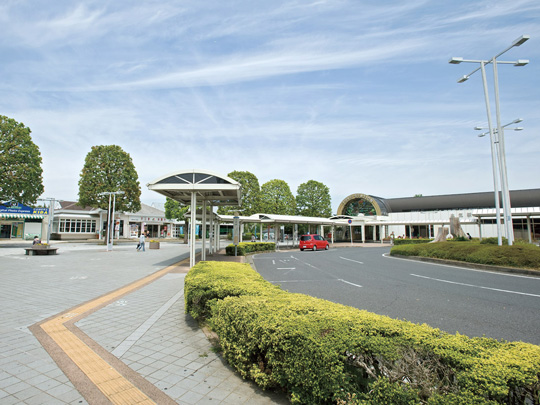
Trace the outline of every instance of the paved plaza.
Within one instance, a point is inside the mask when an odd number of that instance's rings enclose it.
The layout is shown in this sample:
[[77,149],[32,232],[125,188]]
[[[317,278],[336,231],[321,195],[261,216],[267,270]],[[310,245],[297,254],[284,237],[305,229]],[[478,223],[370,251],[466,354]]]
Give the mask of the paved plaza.
[[113,251],[107,252],[104,247],[93,243],[52,243],[59,248],[57,256],[24,256],[24,249],[30,242],[0,242],[0,303],[2,310],[0,326],[0,404],[90,404],[113,403],[258,404],[289,403],[284,395],[263,391],[250,382],[243,380],[214,352],[206,336],[191,317],[185,314],[183,289],[187,266],[175,265],[189,256],[188,246],[176,242],[162,243],[159,248],[136,253],[135,242],[115,245]]

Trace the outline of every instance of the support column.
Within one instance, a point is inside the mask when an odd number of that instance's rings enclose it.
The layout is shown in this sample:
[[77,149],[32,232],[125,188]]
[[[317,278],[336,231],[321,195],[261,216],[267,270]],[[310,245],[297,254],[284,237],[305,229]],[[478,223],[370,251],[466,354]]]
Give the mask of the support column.
[[215,249],[214,249],[216,253],[219,251],[220,247],[220,223],[218,222],[216,222],[214,232]]
[[482,220],[480,216],[478,219],[479,236],[479,239],[481,242],[482,238]]
[[243,242],[244,227],[244,223],[242,221],[240,224],[240,230],[239,241],[240,243]]
[[214,229],[213,224],[214,226],[213,218],[214,220],[213,210],[213,206],[214,205],[210,204],[210,211],[209,230],[209,250],[208,254],[211,255],[213,254],[213,247]]
[[195,239],[196,227],[196,204],[197,198],[195,192],[192,192],[191,197],[191,203],[190,210],[191,208],[190,229],[190,268],[194,266],[196,261],[195,254],[195,243],[196,237]]
[[531,224],[531,220],[530,216],[527,216],[527,223],[528,241],[530,243],[532,243],[532,237]]
[[202,208],[202,239],[201,261],[202,260],[206,260],[206,235],[207,215],[206,209],[207,207],[207,201],[203,199]]
[[334,239],[335,227],[333,224],[331,227],[331,243],[334,244]]
[[363,224],[361,225],[362,239],[362,243],[365,243],[365,225]]

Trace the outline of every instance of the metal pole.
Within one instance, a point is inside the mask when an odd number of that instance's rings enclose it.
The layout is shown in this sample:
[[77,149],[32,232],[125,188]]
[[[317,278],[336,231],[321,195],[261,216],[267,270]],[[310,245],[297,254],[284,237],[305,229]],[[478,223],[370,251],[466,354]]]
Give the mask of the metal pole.
[[195,265],[195,243],[196,237],[195,239],[196,227],[196,200],[197,200],[195,191],[191,193],[191,216],[190,221],[191,219],[190,228],[190,268]]
[[497,62],[496,58],[493,58],[494,89],[495,91],[496,116],[497,122],[497,136],[499,143],[499,167],[501,178],[501,186],[503,202],[504,224],[506,229],[506,233],[508,241],[508,245],[512,245],[514,238],[513,225],[511,213],[511,206],[506,166],[504,139],[504,130],[501,125],[500,118],[500,109],[499,96],[498,77]]
[[494,192],[496,216],[498,246],[502,246],[501,224],[500,211],[499,186],[497,172],[497,148],[496,137],[494,132],[492,123],[487,81],[485,67],[485,62],[481,60],[481,70],[487,114],[488,126],[490,137],[492,164],[494,187]]
[[111,220],[111,239],[110,243],[111,251],[113,248],[114,239],[115,233],[115,226],[116,228],[115,219],[115,207],[116,193],[114,193],[113,196],[113,206]]
[[109,251],[109,239],[110,223],[111,205],[111,194],[109,194],[108,214],[107,229],[107,251]]

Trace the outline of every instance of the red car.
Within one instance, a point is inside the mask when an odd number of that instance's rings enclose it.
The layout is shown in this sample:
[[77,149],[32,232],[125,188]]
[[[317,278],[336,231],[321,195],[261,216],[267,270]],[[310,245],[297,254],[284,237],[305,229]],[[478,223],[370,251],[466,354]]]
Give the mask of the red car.
[[305,249],[312,249],[313,251],[325,249],[323,250],[329,250],[329,243],[322,236],[315,234],[312,235],[302,235],[300,238],[299,247],[302,252]]

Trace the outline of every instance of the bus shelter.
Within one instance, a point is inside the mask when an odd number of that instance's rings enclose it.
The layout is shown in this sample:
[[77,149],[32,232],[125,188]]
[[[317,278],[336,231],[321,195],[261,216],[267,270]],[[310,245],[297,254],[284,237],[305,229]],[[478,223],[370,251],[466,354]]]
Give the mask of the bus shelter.
[[[147,184],[148,189],[156,192],[177,201],[183,205],[189,205],[191,213],[190,218],[190,268],[195,265],[195,246],[197,203],[202,207],[201,216],[201,223],[204,230],[210,222],[210,229],[213,229],[213,215],[207,215],[207,207],[213,213],[213,206],[241,205],[241,187],[238,182],[228,177],[207,170],[190,169],[192,170],[182,170],[164,175]],[[202,233],[202,258],[204,261],[206,254],[206,232]],[[210,232],[210,247],[216,235]]]

